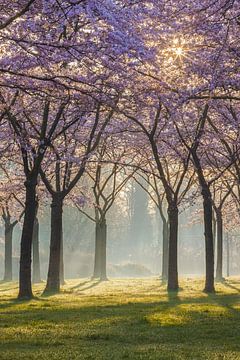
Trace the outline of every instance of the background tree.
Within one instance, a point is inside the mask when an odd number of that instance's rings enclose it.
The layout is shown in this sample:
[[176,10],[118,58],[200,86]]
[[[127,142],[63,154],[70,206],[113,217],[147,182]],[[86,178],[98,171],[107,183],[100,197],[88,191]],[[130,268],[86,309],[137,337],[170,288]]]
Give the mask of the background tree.
[[4,239],[5,246],[4,269],[4,281],[12,281],[13,275],[12,253],[13,243],[13,231],[15,227],[20,221],[24,213],[24,205],[22,201],[21,193],[23,193],[21,183],[19,183],[19,179],[15,177],[15,179],[11,178],[9,172],[4,171],[6,177],[1,179],[0,195],[1,214],[4,225],[5,231],[5,241]]
[[129,164],[131,154],[129,152],[123,145],[116,147],[116,139],[108,137],[108,138],[104,140],[98,148],[96,155],[96,162],[90,163],[87,168],[86,173],[91,181],[92,194],[88,197],[93,198],[94,216],[92,216],[88,213],[80,206],[78,201],[74,200],[75,206],[91,220],[95,223],[95,253],[93,278],[100,278],[101,281],[107,280],[106,252],[107,248],[107,221],[106,217],[108,212],[112,207],[116,199],[136,170],[125,169],[125,164],[127,160]]

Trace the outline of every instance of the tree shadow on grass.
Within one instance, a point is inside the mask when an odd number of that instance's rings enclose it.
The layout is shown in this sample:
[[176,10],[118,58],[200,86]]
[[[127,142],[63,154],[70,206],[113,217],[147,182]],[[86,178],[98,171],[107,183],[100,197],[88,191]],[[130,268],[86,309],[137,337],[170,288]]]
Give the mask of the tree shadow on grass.
[[166,290],[167,292],[168,300],[170,304],[176,302],[181,302],[181,300],[179,296],[179,295],[182,291],[184,289],[180,288],[176,289],[178,290]]
[[[100,279],[96,280],[90,280],[92,279],[85,281],[78,284],[70,288],[72,289],[70,290],[74,290],[83,291],[87,290],[96,286],[102,282]],[[84,287],[85,285],[89,284],[87,287]],[[82,289],[83,286],[84,288]]]
[[18,289],[18,285],[17,287],[12,287],[14,288],[10,287],[12,288],[0,289],[0,294],[3,292],[8,292],[13,290],[17,290]]
[[[5,299],[1,299],[0,307],[0,311],[2,309],[6,309],[20,304],[21,302],[17,299],[11,299],[13,300]],[[26,302],[25,300],[24,303]]]
[[[236,284],[238,284],[240,286],[239,282],[230,281],[232,282],[230,283],[228,282],[229,281],[225,279],[222,283],[223,283],[223,285],[231,289],[235,290],[240,293],[240,288],[235,286],[234,285]],[[233,283],[235,284],[233,285],[232,283]]]
[[[99,280],[92,282],[92,280],[88,280],[83,282],[82,282],[68,289],[64,290],[60,290],[60,292],[50,291],[43,291],[42,295],[41,293],[41,298],[48,298],[52,296],[57,296],[55,295],[61,296],[69,294],[79,294],[79,293],[92,288],[96,286],[103,281]],[[89,284],[88,286],[84,287],[84,286],[88,284]]]
[[[54,300],[49,302],[53,307],[30,309],[15,314],[11,318],[11,312],[5,314],[5,322],[8,326],[15,327],[19,337],[11,339],[11,346],[16,347],[16,352],[19,351],[18,345],[27,349],[31,352],[35,351],[33,344],[37,341],[38,347],[44,351],[48,343],[51,351],[56,344],[61,344],[59,354],[65,346],[68,350],[72,348],[79,352],[82,344],[91,356],[99,359],[112,358],[121,359],[123,349],[129,355],[128,359],[176,359],[176,346],[179,351],[185,351],[181,358],[202,359],[212,359],[211,351],[228,356],[227,351],[239,350],[238,340],[240,313],[234,313],[231,318],[223,312],[221,316],[217,313],[211,313],[211,306],[205,312],[205,305],[218,305],[231,307],[240,300],[238,294],[217,294],[206,296],[179,298],[179,292],[169,292],[167,301],[143,302],[134,302],[123,304],[103,304],[97,301],[92,305],[82,304],[81,301],[72,308],[60,306],[54,307]],[[32,335],[21,337],[21,327],[26,327],[30,333],[30,327],[36,328],[40,319],[39,326],[42,331],[45,325],[47,330],[41,332],[41,339],[35,329],[36,339]],[[10,345],[4,344],[3,352]],[[186,305],[183,309],[180,305]]]
[[7,309],[16,306],[30,304],[34,301],[35,302],[41,302],[42,300],[41,298],[34,296],[32,298],[24,299],[20,299],[16,298],[12,299],[1,299],[0,304],[0,310],[3,309]]

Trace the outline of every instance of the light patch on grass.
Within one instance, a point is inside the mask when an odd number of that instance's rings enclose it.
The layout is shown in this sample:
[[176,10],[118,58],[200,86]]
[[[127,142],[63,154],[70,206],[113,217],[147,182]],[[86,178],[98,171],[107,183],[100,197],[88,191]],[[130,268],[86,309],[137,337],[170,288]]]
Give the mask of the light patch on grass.
[[186,315],[173,313],[172,314],[168,312],[169,313],[164,313],[158,312],[160,313],[155,313],[150,315],[146,317],[148,321],[154,325],[167,326],[180,326],[186,324],[188,321],[188,319]]
[[203,303],[204,304],[182,304],[177,306],[177,309],[175,309],[175,313],[176,311],[183,312],[186,316],[189,312],[193,314],[195,312],[200,314],[202,313],[212,317],[221,316],[229,316],[230,312],[228,308],[220,305]]
[[223,284],[216,284],[216,294],[208,295],[202,292],[204,284],[203,279],[180,279],[180,292],[168,293],[157,277],[148,279],[116,279],[101,283],[87,279],[79,279],[67,281],[61,294],[47,297],[41,296],[45,283],[34,285],[34,293],[37,298],[27,302],[20,302],[15,300],[17,293],[17,283],[0,283],[0,360],[7,360],[70,360],[94,359],[103,360],[107,359],[184,360],[217,360],[221,359],[232,360],[240,360],[240,279],[236,278],[229,279]]

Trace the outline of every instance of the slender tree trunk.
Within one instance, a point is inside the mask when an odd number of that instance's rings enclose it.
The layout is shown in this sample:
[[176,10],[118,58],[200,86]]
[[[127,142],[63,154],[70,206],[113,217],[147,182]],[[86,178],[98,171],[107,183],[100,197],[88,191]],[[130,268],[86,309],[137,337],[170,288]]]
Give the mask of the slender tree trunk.
[[58,293],[60,290],[60,269],[61,247],[62,225],[63,200],[61,194],[56,193],[52,196],[51,213],[51,228],[50,247],[49,266],[48,271],[47,284],[44,292],[49,292]]
[[219,210],[216,212],[217,220],[217,259],[216,276],[216,280],[218,281],[222,281],[223,279],[223,223],[221,210]]
[[107,238],[107,228],[106,219],[104,219],[101,223],[101,263],[100,280],[102,281],[106,281],[107,279],[107,271],[106,266],[107,268],[106,260],[106,256]]
[[4,270],[4,281],[12,281],[12,241],[13,227],[10,223],[6,222],[5,223],[5,251]]
[[165,220],[163,220],[162,239],[163,237],[162,258],[162,279],[163,281],[167,281],[168,277],[168,271],[169,245],[169,229],[168,222]]
[[95,240],[95,252],[94,269],[93,278],[100,278],[101,282],[107,280],[106,263],[106,254],[107,234],[107,230],[106,219],[104,219],[97,222],[96,221]]
[[19,284],[19,290],[18,299],[29,299],[33,297],[31,279],[31,264],[32,242],[33,232],[35,216],[37,203],[36,200],[36,193],[37,177],[30,179],[25,182],[26,191],[25,212],[22,233],[21,240],[20,261]]
[[178,209],[176,204],[172,203],[173,204],[170,204],[168,208],[169,230],[169,251],[168,272],[168,290],[178,290],[179,285],[178,284],[178,256],[177,252],[178,248]]
[[63,246],[63,230],[62,228],[61,235],[61,239],[60,256],[60,284],[63,285],[65,284],[64,275],[64,260],[63,253],[64,255]]
[[229,235],[227,232],[226,237],[226,247],[227,263],[227,277],[231,276],[230,275],[230,248],[229,239]]
[[37,283],[41,282],[40,267],[40,263],[39,244],[39,222],[37,217],[35,217],[34,227],[33,236],[33,270],[32,281],[33,283]]
[[206,268],[205,283],[204,291],[208,293],[215,292],[214,285],[214,249],[213,234],[213,230],[212,226],[213,224],[212,201],[211,193],[208,184],[205,179],[201,166],[200,161],[197,155],[195,150],[192,154],[193,159],[196,169],[199,183],[201,187],[201,193],[203,200],[204,222],[205,249],[205,263]]
[[217,234],[216,227],[217,229],[216,223],[216,219],[213,213],[213,228],[212,226],[213,230],[213,241],[214,253],[215,255],[216,243],[216,232]]
[[92,278],[100,278],[101,274],[101,227],[99,222],[97,221],[95,224],[95,252],[94,265],[94,269]]
[[215,291],[214,286],[214,255],[213,242],[212,219],[212,204],[211,193],[208,186],[204,185],[203,187],[202,185],[203,206],[204,212],[204,225],[205,245],[206,267],[206,271],[205,286],[204,291],[210,293],[214,292]]

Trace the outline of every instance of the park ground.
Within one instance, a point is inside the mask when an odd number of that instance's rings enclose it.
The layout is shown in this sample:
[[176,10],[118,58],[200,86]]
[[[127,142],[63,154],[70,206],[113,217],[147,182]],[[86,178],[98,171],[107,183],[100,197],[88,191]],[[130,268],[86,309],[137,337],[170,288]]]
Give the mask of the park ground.
[[232,278],[216,286],[216,295],[207,295],[202,292],[203,280],[184,279],[180,281],[181,290],[177,293],[167,293],[166,288],[156,277],[147,279],[116,279],[105,282],[91,281],[87,279],[67,281],[60,295],[46,297],[40,296],[45,283],[34,286],[35,299],[27,302],[20,302],[15,300],[17,293],[17,283],[0,283],[0,360],[25,360],[38,359],[57,360],[92,359],[96,360],[123,359],[153,359],[178,360],[192,359],[215,360],[224,359],[231,360],[240,359],[240,278]]

